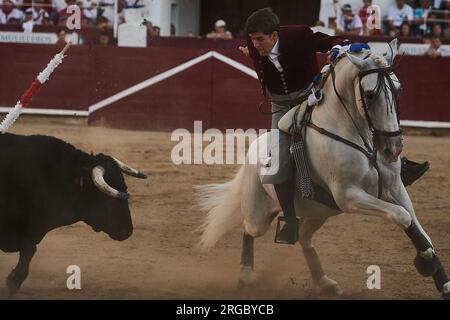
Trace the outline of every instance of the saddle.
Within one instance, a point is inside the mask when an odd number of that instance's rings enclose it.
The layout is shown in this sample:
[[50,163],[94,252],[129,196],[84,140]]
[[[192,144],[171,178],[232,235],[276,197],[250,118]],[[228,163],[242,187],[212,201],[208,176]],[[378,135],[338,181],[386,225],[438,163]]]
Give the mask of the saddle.
[[321,87],[326,77],[319,77],[315,79],[309,91],[309,95],[305,95],[305,100],[290,110],[279,120],[278,125],[279,129],[286,133],[291,135],[292,139],[290,151],[295,163],[296,171],[296,189],[297,193],[301,198],[315,201],[337,211],[342,212],[336,203],[331,193],[312,180],[309,161],[307,154],[307,146],[305,142],[305,138],[306,130],[304,130],[304,125],[311,117],[314,106],[319,104],[322,99]]

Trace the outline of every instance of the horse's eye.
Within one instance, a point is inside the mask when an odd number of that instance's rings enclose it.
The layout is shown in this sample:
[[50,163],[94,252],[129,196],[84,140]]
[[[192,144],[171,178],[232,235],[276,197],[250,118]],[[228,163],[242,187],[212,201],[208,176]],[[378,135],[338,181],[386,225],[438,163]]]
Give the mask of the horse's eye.
[[371,100],[375,99],[375,92],[373,91],[366,91],[364,94],[367,100]]

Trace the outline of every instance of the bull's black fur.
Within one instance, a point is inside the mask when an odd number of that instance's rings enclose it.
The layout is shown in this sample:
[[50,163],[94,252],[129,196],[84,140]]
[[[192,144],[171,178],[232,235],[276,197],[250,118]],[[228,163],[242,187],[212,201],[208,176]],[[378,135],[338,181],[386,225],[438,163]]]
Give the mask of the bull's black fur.
[[[6,252],[20,252],[22,260],[29,260],[20,263],[10,275],[7,282],[10,291],[14,291],[14,284],[18,289],[28,273],[28,266],[37,244],[41,241],[48,232],[56,228],[82,221],[88,224],[96,231],[104,231],[114,240],[124,240],[131,235],[133,227],[127,200],[119,200],[102,193],[94,184],[91,177],[92,169],[99,164],[105,168],[105,181],[116,190],[127,192],[127,187],[120,169],[111,156],[102,154],[90,155],[59,139],[53,137],[40,135],[25,136],[8,134],[0,134],[0,249]],[[19,280],[14,283],[15,277]]]

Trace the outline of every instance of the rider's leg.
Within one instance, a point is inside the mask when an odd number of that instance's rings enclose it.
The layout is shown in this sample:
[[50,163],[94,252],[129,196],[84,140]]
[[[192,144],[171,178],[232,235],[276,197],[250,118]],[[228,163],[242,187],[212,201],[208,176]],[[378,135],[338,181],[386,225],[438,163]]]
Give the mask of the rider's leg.
[[417,163],[413,161],[408,160],[405,156],[401,160],[402,165],[401,168],[401,177],[402,181],[405,186],[409,186],[410,185],[420,178],[429,168],[430,167],[430,163],[426,161],[427,162],[421,163]]
[[276,129],[277,134],[272,136],[271,147],[271,157],[276,158],[272,163],[278,163],[278,170],[276,174],[269,176],[263,177],[263,183],[273,184],[279,201],[282,208],[286,223],[284,225],[282,229],[276,236],[276,242],[291,244],[297,243],[298,237],[298,223],[295,215],[294,200],[295,189],[294,180],[294,167],[293,160],[290,154],[291,139],[290,135],[278,129],[278,123],[281,118],[289,109],[285,106],[277,105],[274,101],[272,104],[272,130]]
[[295,212],[294,202],[295,190],[295,180],[294,178],[295,174],[293,161],[290,154],[291,136],[279,130],[279,167],[278,178],[274,185],[275,191],[283,211],[285,223],[281,230],[276,234],[276,243],[295,244],[298,240],[298,221]]
[[278,199],[283,210],[283,214],[285,218],[285,223],[281,230],[276,236],[276,243],[295,244],[298,240],[298,220],[295,213],[294,200],[295,190],[294,179],[290,179],[282,184],[275,184],[274,186]]

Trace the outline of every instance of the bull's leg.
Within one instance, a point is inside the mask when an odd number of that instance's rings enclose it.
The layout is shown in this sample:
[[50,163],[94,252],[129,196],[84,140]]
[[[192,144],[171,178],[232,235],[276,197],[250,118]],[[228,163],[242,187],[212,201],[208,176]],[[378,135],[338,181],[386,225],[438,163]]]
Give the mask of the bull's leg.
[[317,253],[315,249],[312,245],[312,238],[315,232],[323,225],[327,218],[316,219],[304,218],[300,226],[299,239],[300,244],[302,247],[304,256],[308,265],[314,284],[321,288],[324,293],[337,296],[342,295],[343,291],[339,286],[337,282],[327,276],[323,270]]
[[9,294],[11,295],[15,294],[20,288],[22,284],[27,277],[29,272],[29,265],[33,256],[36,251],[36,247],[37,246],[33,245],[20,250],[20,254],[19,261],[17,265],[11,272],[8,276],[6,280],[7,288],[8,286]]
[[252,285],[254,281],[253,269],[254,265],[254,237],[244,232],[242,246],[242,253],[241,258],[240,273],[238,285],[238,288],[243,288]]
[[429,236],[424,232],[417,219],[408,196],[403,187],[397,195],[392,195],[393,201],[402,205],[399,205],[384,201],[370,195],[359,189],[349,190],[345,193],[345,198],[337,197],[339,206],[346,212],[351,213],[359,213],[386,217],[394,221],[407,235],[411,240],[418,252],[415,261],[415,265],[419,272],[424,276],[433,276],[437,288],[442,294],[445,299],[450,299],[450,282],[435,252]]

